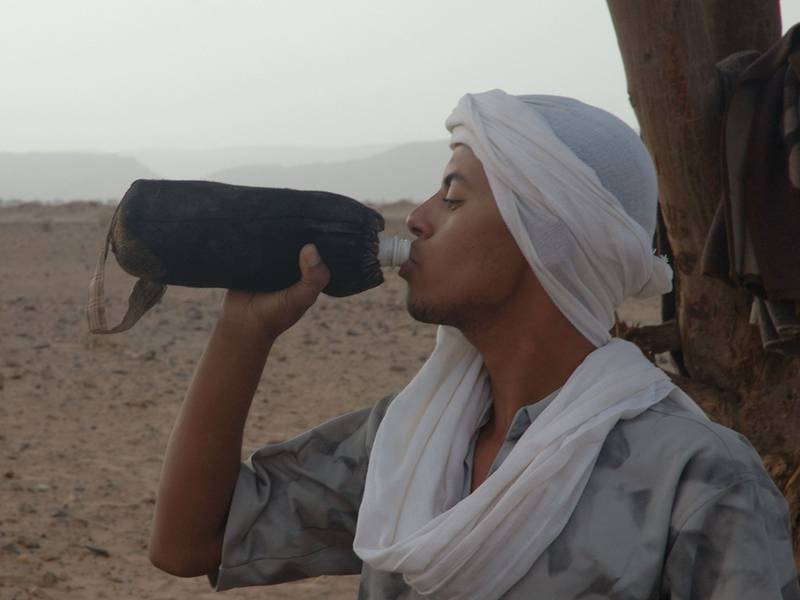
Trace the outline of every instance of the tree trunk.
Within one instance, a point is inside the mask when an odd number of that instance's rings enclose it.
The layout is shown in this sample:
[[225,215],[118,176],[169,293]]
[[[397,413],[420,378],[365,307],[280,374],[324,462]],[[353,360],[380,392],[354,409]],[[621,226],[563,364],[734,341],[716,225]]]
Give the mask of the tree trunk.
[[674,258],[676,314],[680,335],[680,343],[688,377],[675,377],[677,383],[698,401],[714,419],[746,435],[760,453],[770,474],[789,501],[795,542],[795,556],[800,568],[800,369],[800,360],[762,351],[758,328],[749,324],[750,294],[700,274],[700,257],[721,192],[720,131],[723,110],[720,81],[714,65],[738,50],[764,51],[780,38],[781,28],[778,0],[743,0],[734,4],[726,0],[665,0],[661,2],[607,0],[626,71],[629,96],[641,128],[642,135],[655,160],[659,178],[661,208]]

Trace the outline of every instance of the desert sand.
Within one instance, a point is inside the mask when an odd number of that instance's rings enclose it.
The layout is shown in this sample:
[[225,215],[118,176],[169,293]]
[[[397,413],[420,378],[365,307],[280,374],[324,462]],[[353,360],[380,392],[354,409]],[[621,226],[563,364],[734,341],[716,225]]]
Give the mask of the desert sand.
[[[358,577],[324,577],[284,585],[233,590],[220,595],[211,591],[205,578],[179,579],[155,569],[147,559],[147,544],[162,458],[171,427],[214,322],[224,291],[171,287],[162,301],[130,331],[110,336],[89,335],[84,314],[88,284],[114,208],[97,203],[74,203],[52,206],[33,204],[0,207],[0,598],[115,599],[263,598],[286,599],[355,599]],[[434,348],[435,327],[413,321],[405,310],[406,282],[390,271],[383,286],[342,300],[323,296],[298,324],[278,340],[269,359],[247,423],[242,457],[267,442],[283,440],[341,413],[370,405],[386,394],[401,390]],[[121,318],[133,280],[110,259],[106,268],[110,320]],[[658,301],[625,305],[619,315],[628,322],[657,323]],[[404,233],[403,219],[413,206],[408,202],[381,207],[390,233]]]

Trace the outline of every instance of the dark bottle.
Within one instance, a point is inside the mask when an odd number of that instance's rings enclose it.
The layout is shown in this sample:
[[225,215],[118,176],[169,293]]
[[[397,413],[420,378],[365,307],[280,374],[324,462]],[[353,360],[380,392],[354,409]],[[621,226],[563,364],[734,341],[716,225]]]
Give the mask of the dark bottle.
[[[327,192],[242,186],[202,181],[137,180],[132,184],[115,211],[90,289],[88,312],[90,332],[110,333],[127,330],[162,297],[167,285],[270,291],[284,289],[299,280],[298,254],[303,245],[313,242],[331,273],[331,280],[322,292],[332,296],[348,296],[374,287],[384,282],[380,266],[398,266],[408,258],[410,240],[382,235],[384,220],[381,214],[349,197]],[[106,324],[103,306],[103,271],[109,245],[122,269],[139,279],[131,295],[128,313],[121,324],[109,330]]]

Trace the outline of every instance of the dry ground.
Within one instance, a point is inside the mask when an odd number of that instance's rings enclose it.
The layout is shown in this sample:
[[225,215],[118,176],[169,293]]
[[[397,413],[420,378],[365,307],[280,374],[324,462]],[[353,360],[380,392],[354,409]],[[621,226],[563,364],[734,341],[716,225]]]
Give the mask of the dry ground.
[[[146,548],[162,456],[171,426],[212,327],[223,292],[170,287],[163,301],[129,332],[110,336],[88,335],[84,313],[87,286],[112,211],[110,207],[82,202],[57,206],[25,205],[0,207],[0,598],[114,599],[264,598],[355,599],[357,577],[324,578],[272,587],[229,591],[223,597],[210,591],[205,578],[179,579],[162,573],[148,563]],[[278,341],[269,360],[247,424],[244,454],[269,441],[281,440],[343,412],[369,405],[384,395],[402,389],[433,348],[435,328],[413,321],[404,310],[405,281],[389,273],[385,285],[356,296],[337,300],[323,296],[302,321]],[[120,317],[132,282],[110,259],[107,271],[111,318]],[[632,321],[657,322],[657,304],[629,304],[622,315]],[[389,231],[401,232],[410,203],[383,208]]]

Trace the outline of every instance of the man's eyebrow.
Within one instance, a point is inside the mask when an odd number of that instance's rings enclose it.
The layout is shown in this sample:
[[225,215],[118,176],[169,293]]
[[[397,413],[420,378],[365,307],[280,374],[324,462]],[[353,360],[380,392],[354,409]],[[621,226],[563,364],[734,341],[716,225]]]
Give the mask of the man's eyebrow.
[[466,185],[469,185],[466,179],[460,172],[454,171],[445,176],[442,181],[442,187],[448,187],[451,185],[452,181],[456,180],[460,181]]

